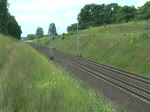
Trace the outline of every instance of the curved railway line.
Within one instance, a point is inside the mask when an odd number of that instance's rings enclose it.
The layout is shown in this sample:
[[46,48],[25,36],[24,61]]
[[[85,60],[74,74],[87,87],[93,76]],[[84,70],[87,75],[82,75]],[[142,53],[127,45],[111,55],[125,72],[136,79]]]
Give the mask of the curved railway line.
[[[141,102],[143,102],[147,105],[148,105],[148,112],[150,111],[150,79],[148,78],[147,78],[123,71],[112,67],[97,63],[86,59],[71,55],[67,53],[62,52],[55,49],[53,49],[53,56],[54,60],[57,59],[62,61],[66,63],[68,63],[68,65],[70,65],[85,72],[85,73],[89,74],[94,77],[98,79],[99,81],[103,81],[114,87],[114,86],[124,92],[131,96],[132,96],[137,99]],[[39,51],[43,53],[47,57],[49,57],[49,49],[43,46],[40,46],[40,50]],[[144,111],[140,111],[138,112],[142,112]],[[34,46],[35,48],[35,45],[31,45]]]

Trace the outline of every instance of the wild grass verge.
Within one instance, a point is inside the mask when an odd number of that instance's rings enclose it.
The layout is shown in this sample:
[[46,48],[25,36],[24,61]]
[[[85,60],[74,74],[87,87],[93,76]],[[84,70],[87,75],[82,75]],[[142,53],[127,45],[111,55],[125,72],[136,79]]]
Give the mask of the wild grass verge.
[[[11,47],[5,47],[2,49],[10,52],[2,55],[7,58],[3,63],[2,69],[0,71],[0,111],[5,112],[110,112],[114,111],[111,105],[107,104],[101,100],[99,96],[97,96],[94,92],[90,91],[87,87],[83,87],[79,81],[70,77],[66,72],[56,65],[51,63],[41,54],[36,51],[28,45],[24,43],[18,42],[14,42]],[[6,44],[7,40],[6,43],[0,43],[2,44]]]

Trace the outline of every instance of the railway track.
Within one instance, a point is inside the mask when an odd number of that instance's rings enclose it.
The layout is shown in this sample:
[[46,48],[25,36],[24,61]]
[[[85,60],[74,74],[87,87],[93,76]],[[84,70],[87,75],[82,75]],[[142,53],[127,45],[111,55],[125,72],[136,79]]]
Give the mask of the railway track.
[[54,58],[59,58],[59,59],[64,61],[88,73],[95,77],[108,83],[116,87],[133,96],[150,105],[150,79],[133,74],[116,69],[108,66],[91,61],[81,58],[75,56],[62,52],[55,50],[54,51]]
[[[99,86],[99,82],[101,84],[104,85],[99,87],[105,92],[103,93],[111,96],[109,96],[107,97],[116,98],[117,96],[117,100],[114,101],[118,101],[123,104],[119,105],[122,106],[120,111],[122,112],[125,104],[126,105],[128,106],[125,106],[129,112],[149,112],[150,108],[150,79],[134,74],[123,71],[112,67],[97,63],[86,59],[71,55],[67,53],[62,52],[55,49],[53,49],[53,54],[54,52],[53,59],[54,57],[54,62],[59,62],[57,63],[64,64],[71,67],[68,67],[73,70],[82,71],[83,75],[78,72],[76,72],[80,74],[78,76],[82,75],[82,79],[84,75],[85,78],[86,76],[88,81],[89,79],[89,77],[93,79],[90,81],[92,81],[96,79],[96,83],[98,83],[96,86]],[[29,44],[43,54],[48,58],[50,58],[49,52],[49,48],[42,46],[37,46],[34,44]],[[113,88],[113,92],[112,95],[109,95],[112,93],[108,93],[108,87],[109,89]],[[115,95],[114,91],[120,92]],[[105,90],[104,88],[107,84],[107,88]],[[74,69],[71,68],[76,68]],[[127,100],[122,100],[125,99]],[[119,98],[118,96],[119,94]]]

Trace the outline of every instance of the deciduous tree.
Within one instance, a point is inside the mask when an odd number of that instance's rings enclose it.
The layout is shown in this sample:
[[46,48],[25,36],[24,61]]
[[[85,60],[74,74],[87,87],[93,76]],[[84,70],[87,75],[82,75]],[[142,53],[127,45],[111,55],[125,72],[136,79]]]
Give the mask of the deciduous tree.
[[77,23],[73,23],[75,24],[71,24],[71,26],[68,26],[67,29],[68,32],[75,32],[77,29]]
[[4,34],[5,35],[10,35],[20,40],[21,39],[21,35],[22,31],[21,30],[21,26],[19,26],[19,25],[14,16],[13,16],[8,12],[8,8],[9,4],[8,5],[7,0],[0,0],[0,33]]
[[35,39],[35,35],[33,34],[28,34],[27,37],[28,40],[32,40]]
[[51,35],[57,35],[57,33],[55,23],[50,23],[49,25],[48,34]]
[[44,32],[42,27],[38,27],[36,31],[36,37],[39,38],[43,37],[44,36]]

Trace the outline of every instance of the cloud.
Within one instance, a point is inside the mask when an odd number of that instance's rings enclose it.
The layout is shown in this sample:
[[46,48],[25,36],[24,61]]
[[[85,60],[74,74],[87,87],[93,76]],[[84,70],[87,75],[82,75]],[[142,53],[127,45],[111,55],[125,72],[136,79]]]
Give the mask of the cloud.
[[50,17],[46,14],[40,13],[42,14],[38,13],[40,14],[36,13],[38,14],[34,14],[28,13],[30,14],[21,14],[16,16],[16,19],[22,21],[30,21],[28,20],[36,22],[41,21],[45,21],[49,19]]
[[60,9],[73,8],[71,7],[81,6],[88,3],[97,3],[99,1],[99,2],[103,0],[72,0],[73,1],[69,0],[52,0],[54,1],[48,0],[37,0],[37,1],[26,3],[21,3],[21,2],[14,4],[11,5],[11,9],[16,10],[20,9],[24,11],[34,11],[47,10],[51,12],[54,10],[55,11]]
[[140,7],[144,5],[147,1],[150,1],[148,0],[138,0],[137,6]]

